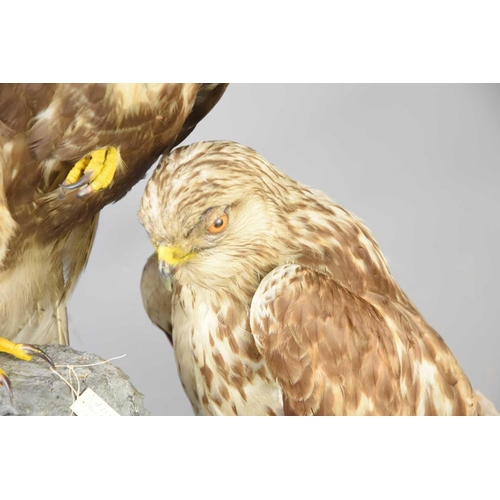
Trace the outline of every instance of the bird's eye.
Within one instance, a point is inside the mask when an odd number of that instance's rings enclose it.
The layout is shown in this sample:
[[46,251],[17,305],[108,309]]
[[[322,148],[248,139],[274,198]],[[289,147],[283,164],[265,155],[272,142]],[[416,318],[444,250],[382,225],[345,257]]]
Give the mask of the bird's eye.
[[208,229],[208,230],[211,234],[215,234],[219,233],[225,229],[228,223],[228,218],[227,214],[223,214],[223,215],[215,220]]

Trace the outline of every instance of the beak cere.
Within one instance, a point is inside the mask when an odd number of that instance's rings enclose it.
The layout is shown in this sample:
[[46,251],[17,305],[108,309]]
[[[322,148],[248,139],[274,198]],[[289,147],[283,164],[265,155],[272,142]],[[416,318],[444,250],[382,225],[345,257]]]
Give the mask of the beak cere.
[[183,250],[177,247],[169,247],[161,245],[157,248],[159,267],[159,271],[162,279],[168,291],[172,291],[172,286],[173,276],[182,264],[194,256],[193,252],[186,254]]

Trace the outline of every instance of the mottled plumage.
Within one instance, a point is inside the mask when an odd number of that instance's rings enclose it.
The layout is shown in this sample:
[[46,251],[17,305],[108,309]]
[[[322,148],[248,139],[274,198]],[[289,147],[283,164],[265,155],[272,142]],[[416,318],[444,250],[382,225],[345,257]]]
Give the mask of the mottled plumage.
[[[226,84],[1,84],[0,89],[0,313],[1,335],[16,342],[47,343],[68,343],[66,304],[69,294],[87,261],[95,233],[99,211],[106,205],[123,197],[146,172],[159,156],[181,142],[217,102],[226,88]],[[118,166],[110,186],[79,199],[76,191],[61,192],[59,188],[75,163],[97,149],[115,147],[118,152]]]
[[[363,223],[320,191],[306,187],[283,174],[250,148],[232,142],[204,142],[181,148],[164,157],[145,189],[139,216],[157,250],[161,269],[167,283],[174,277],[171,310],[167,307],[163,329],[170,328],[181,381],[196,413],[236,415],[475,415],[483,413],[470,382],[441,337],[432,329],[395,281],[375,240]],[[161,323],[160,301],[168,302],[170,296],[162,295],[159,278],[152,275],[153,257],[149,259],[143,283],[149,282],[149,297],[143,297],[148,312],[154,311],[156,325]]]

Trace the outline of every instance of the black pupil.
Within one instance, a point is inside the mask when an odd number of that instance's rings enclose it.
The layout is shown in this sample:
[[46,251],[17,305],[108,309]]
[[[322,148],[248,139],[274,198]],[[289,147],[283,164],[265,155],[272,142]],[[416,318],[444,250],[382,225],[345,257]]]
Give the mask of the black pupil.
[[214,223],[214,227],[216,228],[220,228],[223,224],[223,220],[220,218],[218,218]]

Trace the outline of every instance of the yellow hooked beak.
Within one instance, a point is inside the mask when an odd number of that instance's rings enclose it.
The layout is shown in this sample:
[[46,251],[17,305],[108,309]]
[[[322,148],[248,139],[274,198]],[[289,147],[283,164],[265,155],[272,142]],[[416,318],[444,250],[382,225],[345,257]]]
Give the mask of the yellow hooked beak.
[[173,276],[182,264],[193,257],[195,253],[185,253],[181,248],[174,246],[166,246],[160,245],[157,250],[159,265],[159,271],[167,290],[172,291],[172,282]]

